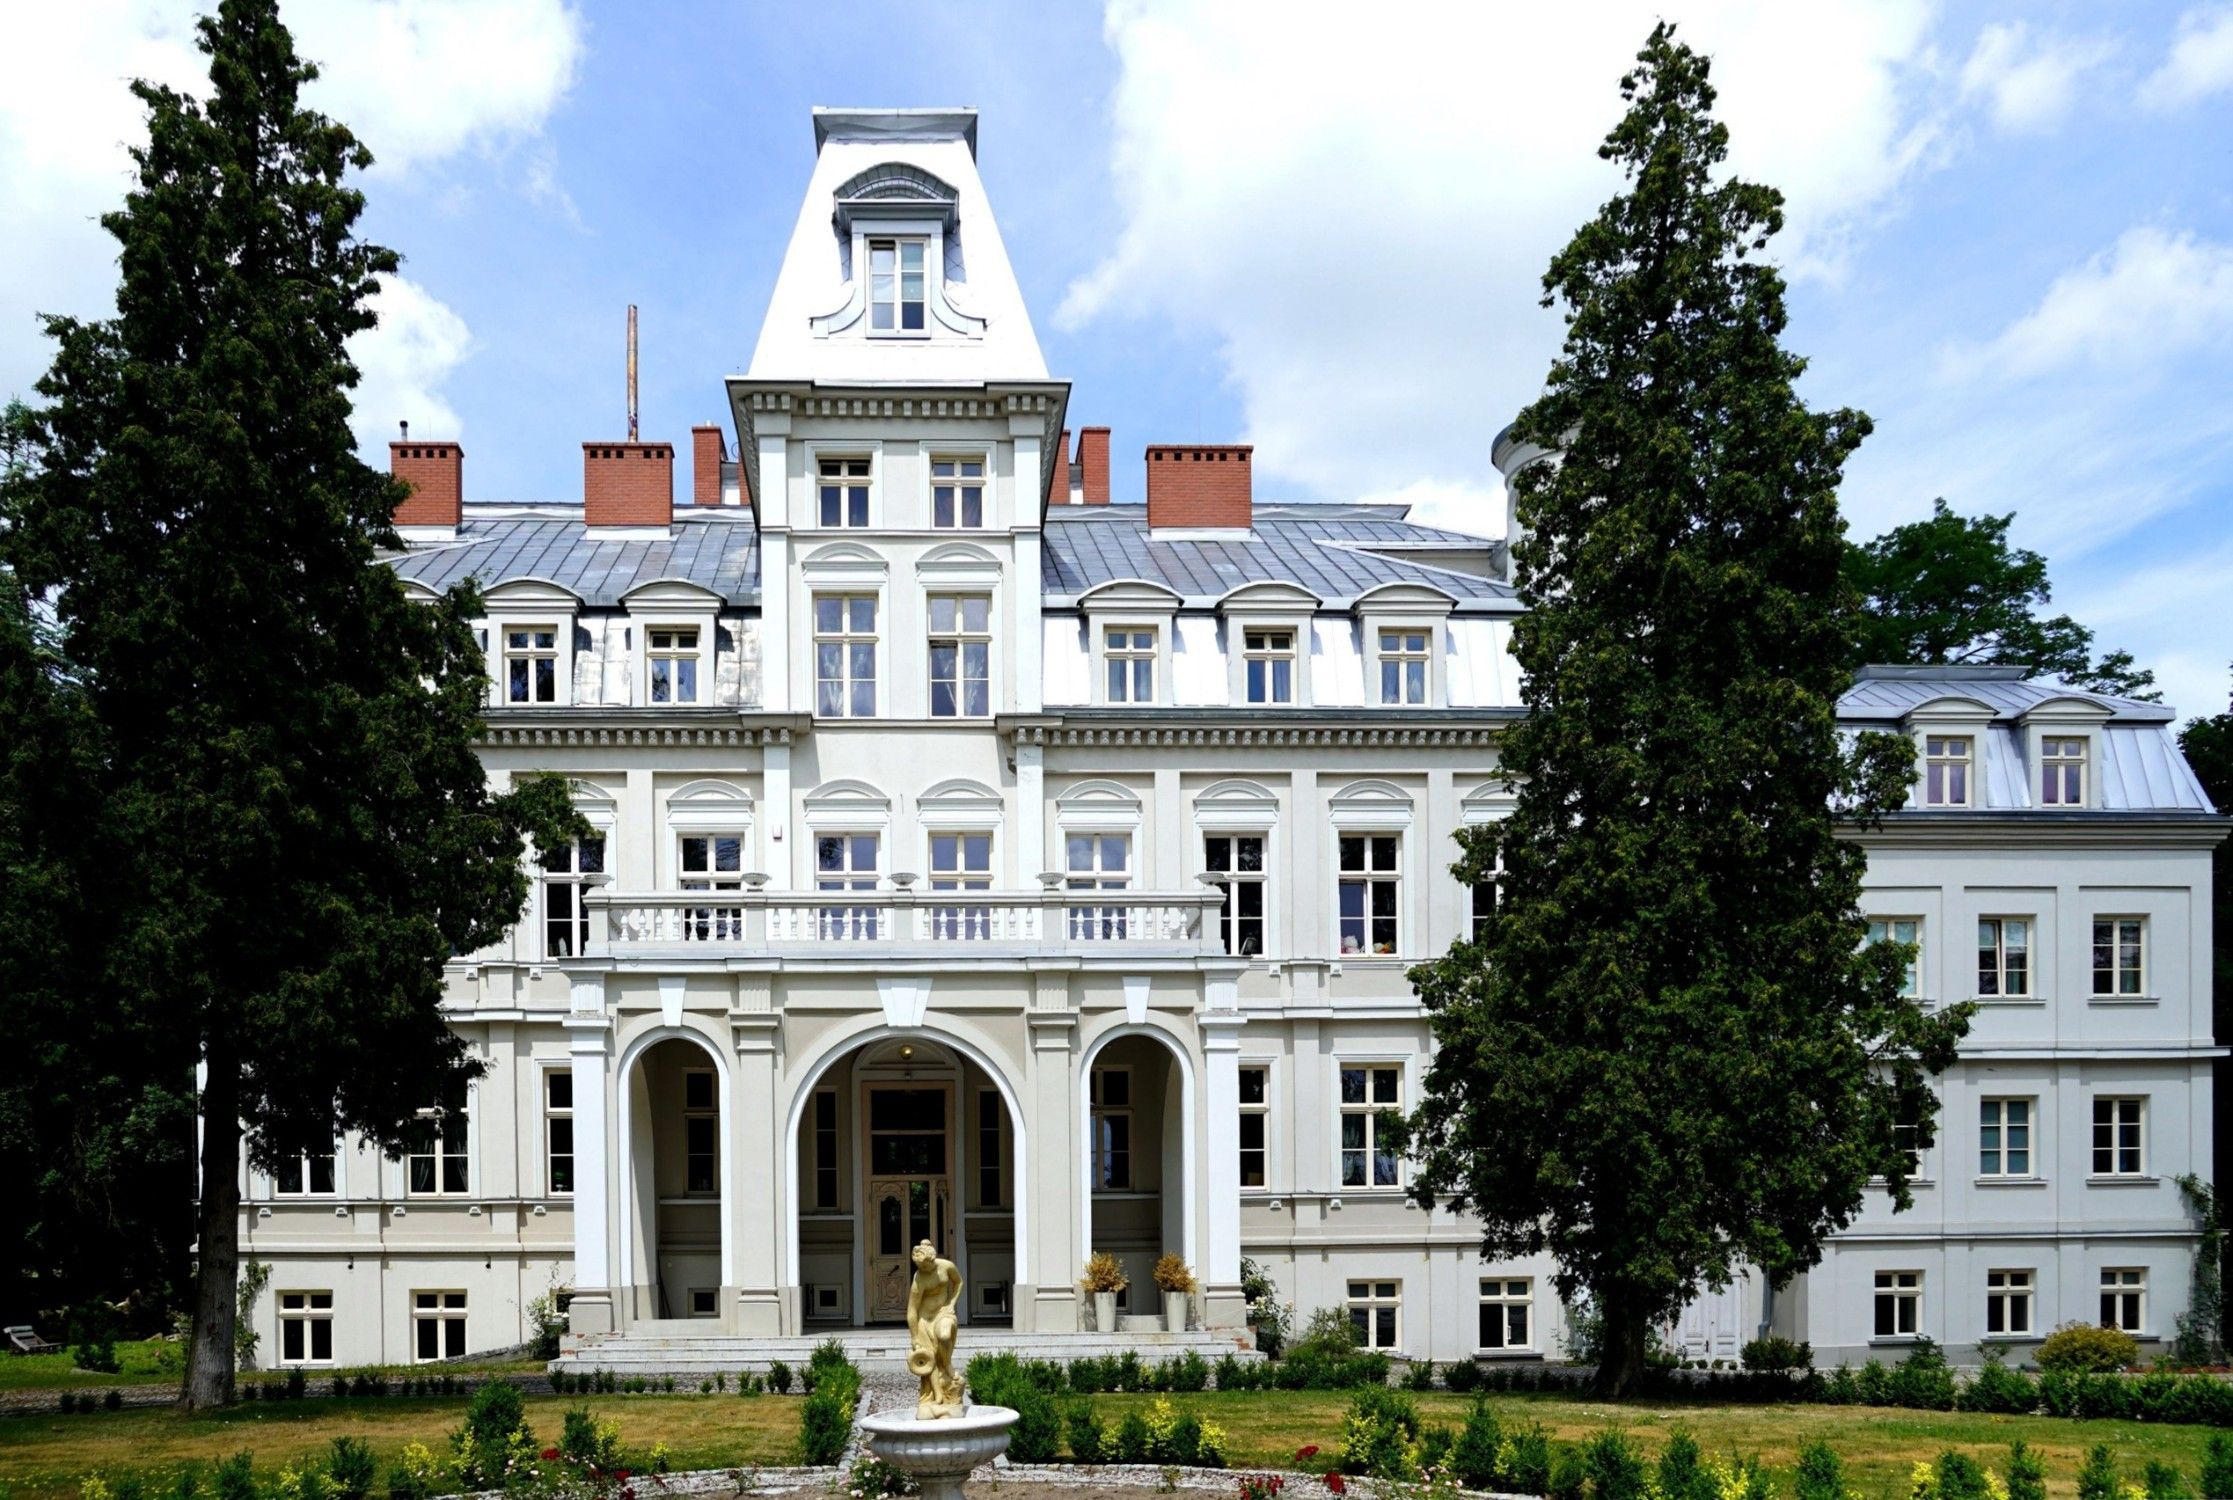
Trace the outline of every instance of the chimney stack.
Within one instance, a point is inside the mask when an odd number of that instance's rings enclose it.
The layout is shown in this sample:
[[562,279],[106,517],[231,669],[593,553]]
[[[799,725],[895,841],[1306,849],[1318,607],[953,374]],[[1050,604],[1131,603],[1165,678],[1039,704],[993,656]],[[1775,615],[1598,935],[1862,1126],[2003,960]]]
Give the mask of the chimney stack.
[[1106,427],[1086,427],[1081,429],[1078,450],[1082,476],[1082,503],[1089,505],[1106,505],[1110,503],[1110,429]]
[[724,434],[718,425],[705,424],[692,427],[693,462],[692,473],[692,504],[703,507],[718,507],[722,502],[723,467],[728,459]]
[[609,528],[652,529],[663,535],[669,530],[673,507],[673,446],[659,442],[584,443],[584,522],[590,529]]
[[1146,449],[1148,519],[1151,530],[1172,528],[1247,530],[1252,520],[1252,445],[1215,445],[1157,446]]
[[393,525],[410,532],[445,531],[454,534],[462,519],[462,447],[454,442],[416,443],[407,440],[390,442],[391,477],[410,485],[412,493],[394,511]]
[[1049,493],[1049,505],[1060,505],[1070,503],[1069,474],[1072,448],[1070,429],[1063,429],[1057,446],[1051,458],[1051,485]]

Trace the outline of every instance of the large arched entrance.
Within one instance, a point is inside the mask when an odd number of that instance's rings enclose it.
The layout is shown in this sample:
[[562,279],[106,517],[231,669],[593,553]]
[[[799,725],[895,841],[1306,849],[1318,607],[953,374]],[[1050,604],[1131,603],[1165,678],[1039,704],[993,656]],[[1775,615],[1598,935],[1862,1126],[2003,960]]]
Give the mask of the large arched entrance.
[[1120,1314],[1139,1316],[1160,1315],[1152,1268],[1162,1253],[1180,1253],[1200,1277],[1206,1274],[1196,1237],[1194,1076],[1192,1062],[1175,1036],[1151,1024],[1127,1024],[1102,1034],[1083,1053],[1081,1180],[1087,1184],[1081,1233],[1088,1253],[1107,1251],[1121,1261],[1130,1286],[1119,1297]]
[[664,1028],[637,1039],[621,1059],[619,1141],[621,1222],[619,1281],[629,1323],[663,1319],[721,1319],[723,1288],[735,1285],[727,1210],[734,1182],[727,1059],[705,1037],[685,1028]]

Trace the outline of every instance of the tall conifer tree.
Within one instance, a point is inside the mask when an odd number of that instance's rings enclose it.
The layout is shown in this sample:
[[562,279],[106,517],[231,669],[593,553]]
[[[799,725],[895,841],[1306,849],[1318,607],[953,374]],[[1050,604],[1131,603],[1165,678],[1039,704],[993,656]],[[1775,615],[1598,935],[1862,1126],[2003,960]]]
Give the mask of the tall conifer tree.
[[1792,390],[1803,363],[1783,348],[1783,284],[1760,253],[1783,219],[1776,191],[1721,176],[1727,132],[1713,117],[1707,64],[1661,24],[1620,86],[1629,109],[1601,148],[1628,182],[1551,262],[1544,303],[1563,305],[1567,338],[1542,396],[1517,419],[1516,435],[1562,455],[1519,476],[1518,582],[1529,611],[1514,628],[1528,715],[1506,735],[1500,756],[1518,797],[1510,819],[1467,840],[1457,872],[1468,882],[1501,868],[1502,902],[1480,937],[1413,971],[1439,1046],[1409,1123],[1415,1196],[1477,1213],[1490,1258],[1551,1251],[1570,1302],[1585,1294],[1602,1322],[1600,1382],[1617,1393],[1639,1374],[1652,1328],[1749,1263],[1779,1284],[1820,1257],[1825,1236],[1851,1220],[1875,1175],[1905,1204],[1908,1170],[1896,1124],[1930,1128],[1929,1074],[1949,1064],[1966,1017],[1927,1014],[1900,996],[1904,952],[1867,948],[1856,904],[1865,857],[1845,833],[1903,800],[1913,748],[1891,735],[1843,744],[1834,723],[1857,622],[1835,498],[1842,462],[1869,429],[1858,412],[1810,413]]
[[58,350],[30,423],[37,460],[0,493],[0,549],[30,597],[53,601],[65,671],[82,689],[96,749],[83,828],[101,838],[103,940],[80,979],[80,1003],[107,1007],[183,1093],[201,1068],[196,1288],[186,1402],[199,1407],[229,1400],[233,1383],[240,1147],[266,1167],[355,1129],[389,1152],[402,1149],[416,1113],[476,1069],[439,1012],[444,960],[497,939],[524,906],[523,834],[562,838],[576,825],[560,785],[541,781],[494,793],[473,750],[485,685],[470,589],[421,607],[375,559],[401,491],[355,456],[348,394],[358,379],[344,342],[374,324],[366,298],[397,257],[355,236],[363,197],[344,180],[371,160],[349,131],[299,104],[314,69],[298,58],[273,0],[228,0],[199,26],[213,87],[206,103],[140,82],[149,130],[124,207],[103,220],[121,248],[117,316],[103,322],[47,321]]

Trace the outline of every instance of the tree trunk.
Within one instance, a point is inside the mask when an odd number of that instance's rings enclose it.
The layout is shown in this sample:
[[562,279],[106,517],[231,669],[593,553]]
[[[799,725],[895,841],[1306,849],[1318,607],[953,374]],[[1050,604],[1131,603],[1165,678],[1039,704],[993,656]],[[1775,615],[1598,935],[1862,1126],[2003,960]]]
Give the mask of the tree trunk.
[[210,1048],[208,1075],[200,1098],[201,1143],[197,1265],[192,1335],[182,1406],[192,1410],[218,1409],[234,1398],[238,1279],[238,1219],[241,1197],[238,1063],[228,1048]]
[[1625,1396],[1633,1390],[1644,1372],[1649,1330],[1648,1319],[1640,1312],[1638,1300],[1610,1293],[1603,1300],[1602,1344],[1596,1382],[1598,1393],[1607,1397]]

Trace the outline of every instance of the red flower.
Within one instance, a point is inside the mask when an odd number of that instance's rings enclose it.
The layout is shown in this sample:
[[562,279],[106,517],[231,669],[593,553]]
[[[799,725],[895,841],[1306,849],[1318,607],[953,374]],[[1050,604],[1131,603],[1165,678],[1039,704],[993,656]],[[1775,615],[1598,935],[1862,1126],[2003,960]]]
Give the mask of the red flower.
[[545,1462],[558,1460],[559,1450],[554,1447],[543,1449],[540,1456]]
[[1329,1491],[1338,1495],[1344,1493],[1346,1488],[1344,1476],[1338,1472],[1331,1472],[1324,1476],[1324,1482]]
[[624,1468],[615,1471],[614,1477],[616,1481],[623,1482],[629,1479],[631,1470]]
[[1318,1454],[1320,1448],[1315,1444],[1308,1444],[1296,1450],[1296,1457],[1298,1461],[1310,1459]]

